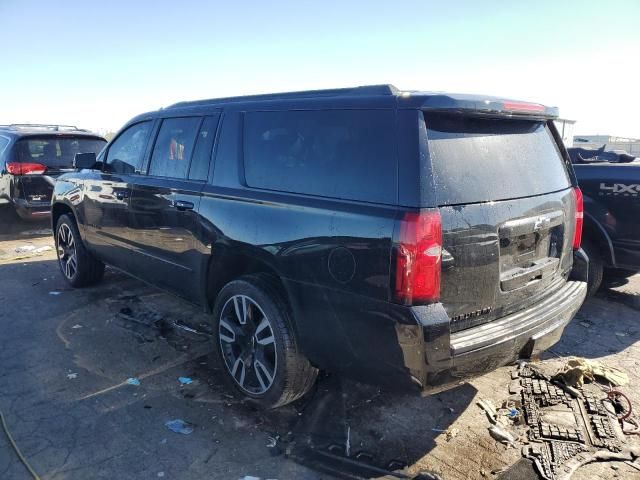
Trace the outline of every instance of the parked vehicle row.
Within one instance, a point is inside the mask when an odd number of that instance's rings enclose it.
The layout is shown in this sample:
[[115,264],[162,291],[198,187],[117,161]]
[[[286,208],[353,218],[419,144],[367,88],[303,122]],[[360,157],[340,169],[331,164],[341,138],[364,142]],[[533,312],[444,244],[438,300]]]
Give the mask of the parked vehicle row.
[[75,157],[78,170],[58,176],[52,199],[52,222],[61,272],[72,286],[83,287],[101,280],[105,263],[197,303],[210,311],[218,354],[236,391],[265,407],[278,407],[303,396],[312,386],[320,368],[395,388],[437,391],[520,358],[527,358],[553,345],[585,299],[588,261],[580,248],[583,217],[582,197],[571,163],[553,123],[557,110],[540,105],[488,97],[406,92],[387,85],[185,102],[133,118],[97,156],[88,152]]
[[574,148],[569,149],[579,184],[584,194],[585,215],[584,222],[583,247],[589,258],[589,294],[594,294],[600,286],[604,276],[613,277],[628,277],[640,271],[640,161],[625,153],[604,151],[604,147],[597,150]]
[[8,200],[14,207],[17,213],[24,219],[40,218],[49,216],[51,208],[51,197],[55,180],[62,173],[73,170],[73,161],[76,154],[86,152],[98,153],[107,142],[104,138],[90,132],[71,126],[55,125],[13,124],[11,125],[0,125],[0,199]]

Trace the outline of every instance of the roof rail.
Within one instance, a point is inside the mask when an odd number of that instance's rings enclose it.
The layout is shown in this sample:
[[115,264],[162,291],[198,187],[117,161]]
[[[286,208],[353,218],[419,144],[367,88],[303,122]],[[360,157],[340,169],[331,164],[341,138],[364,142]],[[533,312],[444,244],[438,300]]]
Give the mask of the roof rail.
[[184,107],[206,105],[213,103],[227,103],[239,101],[272,100],[298,98],[328,97],[345,96],[396,95],[400,91],[394,86],[387,83],[382,85],[374,85],[332,89],[302,91],[252,95],[231,97],[227,97],[190,101],[179,102],[166,107],[167,109],[180,107]]
[[89,130],[79,128],[75,126],[71,125],[44,124],[19,124],[15,123],[17,124],[1,125],[0,124],[0,128],[6,128],[16,130],[36,129],[40,129],[50,131],[80,131],[85,132]]

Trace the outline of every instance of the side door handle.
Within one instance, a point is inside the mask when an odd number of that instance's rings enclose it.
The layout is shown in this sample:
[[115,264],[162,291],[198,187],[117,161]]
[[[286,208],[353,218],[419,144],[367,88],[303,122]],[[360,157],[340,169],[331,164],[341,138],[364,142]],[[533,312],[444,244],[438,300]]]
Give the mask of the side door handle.
[[194,205],[192,202],[186,201],[179,200],[171,202],[171,205],[181,211],[190,210],[194,209]]

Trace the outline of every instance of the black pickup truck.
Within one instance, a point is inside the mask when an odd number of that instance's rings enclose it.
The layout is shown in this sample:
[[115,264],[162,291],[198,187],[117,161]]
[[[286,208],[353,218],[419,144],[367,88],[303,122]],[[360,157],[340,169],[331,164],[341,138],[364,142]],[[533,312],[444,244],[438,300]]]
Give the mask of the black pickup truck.
[[593,295],[600,286],[604,275],[622,277],[630,276],[640,271],[640,159],[616,152],[606,152],[603,148],[591,151],[579,148],[569,148],[569,152],[579,184],[584,196],[584,223],[582,247],[590,258],[588,294]]

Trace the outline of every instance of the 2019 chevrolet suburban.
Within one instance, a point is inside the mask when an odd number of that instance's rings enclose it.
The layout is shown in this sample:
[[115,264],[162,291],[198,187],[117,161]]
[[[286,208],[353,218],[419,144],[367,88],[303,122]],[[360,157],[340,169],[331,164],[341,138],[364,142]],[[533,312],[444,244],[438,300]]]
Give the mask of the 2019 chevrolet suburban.
[[66,171],[73,170],[73,161],[76,153],[98,153],[107,143],[105,139],[93,133],[72,126],[56,125],[14,124],[0,126],[0,199],[8,200],[14,207],[19,216],[25,219],[43,218],[49,215],[54,182],[57,176]]
[[79,288],[100,281],[106,263],[210,309],[217,352],[231,383],[245,396],[266,407],[280,406],[301,397],[313,384],[320,368],[379,384],[434,392],[522,357],[527,358],[554,344],[585,298],[587,260],[580,248],[583,200],[568,157],[552,121],[558,110],[540,105],[488,97],[404,91],[388,85],[183,102],[131,119],[99,155],[79,155],[75,161],[82,170],[58,177],[52,203],[52,222],[61,272],[71,285]]

